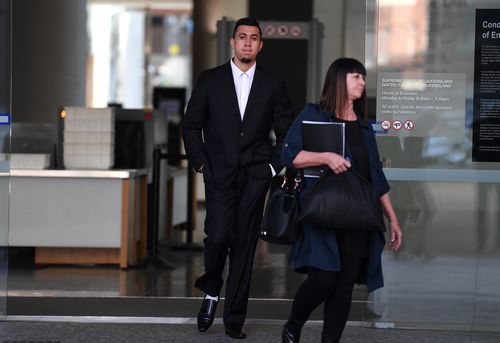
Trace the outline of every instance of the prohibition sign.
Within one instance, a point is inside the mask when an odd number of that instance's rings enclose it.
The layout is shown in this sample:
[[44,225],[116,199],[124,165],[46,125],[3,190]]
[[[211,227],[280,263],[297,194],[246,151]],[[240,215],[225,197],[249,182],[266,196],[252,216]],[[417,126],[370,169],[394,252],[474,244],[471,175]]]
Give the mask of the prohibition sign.
[[301,35],[302,31],[302,30],[299,26],[295,25],[291,27],[290,32],[292,36],[297,37]]
[[392,125],[395,130],[400,130],[402,126],[402,122],[399,120],[395,120]]
[[265,32],[267,36],[273,36],[275,34],[276,30],[276,28],[272,25],[268,25],[264,27],[264,32]]
[[381,127],[385,130],[389,130],[391,127],[391,122],[388,120],[384,120],[383,122],[382,120]]
[[414,127],[414,122],[411,120],[406,120],[404,123],[404,128],[407,130],[412,130]]
[[286,25],[282,25],[278,27],[278,33],[280,36],[284,36],[287,35],[289,30],[287,26]]

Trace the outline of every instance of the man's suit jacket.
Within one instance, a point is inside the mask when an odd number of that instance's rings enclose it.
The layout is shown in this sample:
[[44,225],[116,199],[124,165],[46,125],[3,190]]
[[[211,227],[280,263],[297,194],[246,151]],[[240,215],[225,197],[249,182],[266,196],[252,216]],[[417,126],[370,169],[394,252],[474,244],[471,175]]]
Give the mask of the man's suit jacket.
[[[243,120],[241,119],[231,67],[229,63],[204,71],[200,76],[187,107],[182,126],[182,130],[186,153],[196,171],[203,167],[204,181],[221,188],[229,186],[242,168],[248,175],[258,178],[271,177],[270,163],[278,174],[283,168],[280,158],[282,142],[294,118],[284,82],[280,77],[257,66],[251,88]],[[272,127],[276,137],[276,143],[273,147],[270,135]]]

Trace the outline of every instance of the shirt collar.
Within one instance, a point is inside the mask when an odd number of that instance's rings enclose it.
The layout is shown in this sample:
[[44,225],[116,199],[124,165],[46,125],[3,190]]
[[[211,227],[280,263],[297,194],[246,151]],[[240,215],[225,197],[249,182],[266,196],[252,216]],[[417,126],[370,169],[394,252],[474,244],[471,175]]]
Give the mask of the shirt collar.
[[256,63],[254,63],[250,69],[245,72],[241,71],[236,65],[233,61],[233,59],[231,59],[230,63],[232,71],[233,77],[239,77],[244,73],[251,79],[253,79],[255,73],[256,67]]

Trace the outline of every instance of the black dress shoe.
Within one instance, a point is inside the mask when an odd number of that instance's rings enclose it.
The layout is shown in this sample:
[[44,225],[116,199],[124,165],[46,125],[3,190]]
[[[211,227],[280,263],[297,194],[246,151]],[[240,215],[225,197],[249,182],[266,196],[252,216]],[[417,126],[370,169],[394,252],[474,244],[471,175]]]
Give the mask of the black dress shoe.
[[212,325],[214,318],[216,310],[217,305],[218,301],[211,299],[204,299],[201,307],[198,314],[197,319],[198,330],[202,332],[206,331]]
[[232,338],[239,339],[244,339],[248,336],[242,331],[242,325],[236,324],[225,324],[225,333]]
[[295,331],[286,323],[283,327],[282,334],[282,343],[295,343],[299,342],[301,330]]

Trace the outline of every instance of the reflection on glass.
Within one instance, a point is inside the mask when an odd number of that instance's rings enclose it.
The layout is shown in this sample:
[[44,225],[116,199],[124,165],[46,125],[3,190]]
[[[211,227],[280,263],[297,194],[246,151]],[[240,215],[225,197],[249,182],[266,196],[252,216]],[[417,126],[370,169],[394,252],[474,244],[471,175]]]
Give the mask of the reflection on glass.
[[[0,172],[0,318],[6,315],[7,278],[8,272],[8,236],[9,202],[9,184],[10,180],[9,173],[5,168],[8,168],[8,161],[0,160],[0,164],[3,164],[2,169]],[[0,125],[0,132],[3,129]]]
[[[412,136],[422,137],[425,142],[424,156],[433,157],[425,160],[421,167],[468,169],[489,169],[491,165],[472,162],[471,156],[472,146],[472,103],[474,75],[474,58],[475,8],[498,8],[497,2],[482,0],[475,1],[427,0],[378,0],[377,15],[373,16],[376,25],[367,25],[368,28],[373,27],[376,32],[373,39],[377,44],[367,44],[367,60],[374,61],[372,70],[380,75],[399,75],[403,78],[417,78],[428,79],[437,74],[464,76],[464,89],[455,89],[462,97],[455,97],[455,103],[442,102],[446,96],[439,96],[441,102],[431,101],[432,110],[424,112],[426,118],[412,118],[412,113],[405,114],[402,108],[397,109],[403,119],[413,120],[416,128],[410,133],[404,129],[397,131],[390,129],[387,134],[399,137]],[[456,110],[451,112],[440,109],[439,105],[451,105]],[[404,167],[405,161],[401,165],[393,161],[392,168]],[[382,155],[391,155],[393,151],[383,151]],[[380,107],[377,107],[377,119],[380,119]],[[413,158],[404,155],[405,160]]]
[[8,264],[8,235],[9,213],[9,201],[10,165],[9,161],[10,145],[10,99],[11,49],[10,51],[11,43],[10,39],[11,33],[11,0],[0,0],[0,319],[5,317],[6,313],[7,280]]
[[[399,169],[398,178],[391,180],[391,195],[405,235],[405,244],[398,253],[384,252],[384,270],[386,287],[374,295],[374,310],[381,315],[380,321],[394,323],[401,326],[487,331],[499,331],[495,325],[499,320],[500,292],[497,287],[500,277],[494,266],[498,266],[500,247],[500,176],[498,162],[472,162],[472,130],[475,57],[476,9],[491,9],[500,8],[498,0],[368,0],[377,13],[368,16],[367,33],[366,55],[367,65],[377,82],[372,92],[377,92],[376,120],[390,120],[390,130],[377,136],[381,157],[388,171]],[[447,182],[435,180],[429,175],[432,170],[439,172]],[[413,130],[405,130],[404,120],[412,120],[415,126]],[[458,181],[452,177],[455,172],[463,172],[464,177]],[[395,129],[393,120],[401,120],[402,127]],[[486,172],[491,172],[492,178],[486,180]]]

